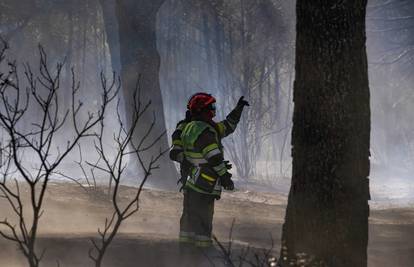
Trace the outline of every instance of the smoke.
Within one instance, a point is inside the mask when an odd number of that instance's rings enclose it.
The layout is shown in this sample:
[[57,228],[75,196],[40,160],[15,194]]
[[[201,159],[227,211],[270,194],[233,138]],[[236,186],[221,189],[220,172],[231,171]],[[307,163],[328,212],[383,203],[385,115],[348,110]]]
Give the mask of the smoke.
[[[283,179],[290,177],[291,160],[290,153],[290,135],[292,108],[292,92],[294,72],[294,37],[295,30],[294,1],[279,2],[269,1],[278,9],[273,14],[270,8],[266,8],[266,12],[248,13],[254,20],[270,37],[264,37],[260,30],[253,27],[246,30],[261,42],[254,44],[255,49],[247,49],[246,56],[241,53],[237,30],[239,10],[236,0],[226,2],[221,13],[217,14],[208,6],[193,6],[184,1],[167,0],[159,11],[157,27],[157,46],[161,56],[160,80],[168,135],[174,130],[176,123],[184,117],[188,96],[199,91],[208,91],[217,97],[219,110],[218,119],[222,119],[243,93],[251,101],[252,107],[243,117],[248,126],[238,128],[233,138],[228,140],[226,155],[230,155],[229,149],[239,152],[243,149],[240,141],[243,136],[249,138],[249,154],[254,155],[248,162],[255,171],[250,179],[277,187]],[[383,199],[388,194],[397,197],[412,194],[414,185],[410,178],[414,170],[414,127],[412,123],[414,70],[412,47],[413,34],[412,27],[414,20],[410,18],[414,5],[408,1],[376,1],[369,2],[367,18],[367,47],[368,51],[372,117],[371,154],[371,185],[374,199]],[[30,7],[37,16],[29,16],[24,12],[19,12],[19,5],[7,5],[8,11],[0,16],[4,22],[0,32],[9,37],[10,49],[10,60],[16,60],[19,66],[26,62],[33,66],[38,65],[39,58],[36,52],[37,44],[41,43],[47,52],[50,67],[63,60],[66,64],[62,73],[61,95],[62,103],[68,103],[68,90],[71,85],[71,66],[81,85],[84,105],[93,110],[98,103],[101,88],[99,74],[102,70],[109,78],[112,74],[112,65],[102,12],[98,1],[79,1],[76,5],[50,1],[43,6],[43,13],[34,7]],[[251,91],[244,89],[239,70],[245,58],[251,61],[249,66],[260,66],[264,61],[264,84],[253,82],[246,87],[255,89]],[[74,161],[79,161],[79,152],[75,150],[63,164],[63,172],[81,178],[83,174]],[[82,144],[83,160],[92,162],[96,160],[93,142],[85,140]],[[126,173],[126,184],[137,184],[139,175],[133,163]],[[108,128],[116,128],[117,121],[115,107],[111,108],[104,120]],[[54,153],[71,135],[71,128],[67,127],[60,135],[54,146]],[[29,130],[31,122],[39,119],[34,108],[24,124]],[[114,147],[112,136],[108,135],[106,141],[109,155]],[[30,162],[35,158],[27,153],[24,158],[36,168],[37,162]],[[98,180],[105,184],[107,180],[103,174],[97,174]],[[240,170],[234,168],[234,175],[239,177]],[[5,138],[4,133],[0,133],[0,140]],[[118,40],[111,39],[115,46]],[[256,73],[260,73],[260,68],[255,68]],[[235,17],[225,17],[231,13]],[[272,64],[261,59],[269,59]]]
[[414,83],[413,75],[414,71],[411,48],[414,36],[411,28],[414,22],[408,15],[414,11],[414,5],[409,1],[371,1],[368,7],[367,20],[367,48],[368,52],[372,118],[371,145],[371,189],[374,200],[382,200],[393,202],[413,203],[414,184],[411,178],[414,168],[414,149],[414,130],[412,122],[414,106],[412,90]]

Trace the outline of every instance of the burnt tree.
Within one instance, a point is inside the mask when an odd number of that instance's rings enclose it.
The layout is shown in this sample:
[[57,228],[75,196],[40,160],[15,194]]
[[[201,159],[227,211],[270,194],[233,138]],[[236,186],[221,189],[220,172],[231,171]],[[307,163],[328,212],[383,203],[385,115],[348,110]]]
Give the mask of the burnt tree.
[[[116,0],[115,5],[115,11],[117,19],[119,40],[119,52],[116,45],[110,45],[111,58],[117,59],[119,53],[120,59],[121,76],[127,124],[131,124],[135,120],[133,116],[134,112],[133,108],[135,104],[133,94],[137,86],[137,81],[139,76],[140,89],[142,87],[140,99],[144,102],[151,101],[151,111],[144,115],[140,120],[140,127],[136,132],[133,138],[136,146],[146,133],[146,129],[152,125],[151,137],[155,137],[164,133],[166,129],[165,124],[163,105],[159,81],[160,57],[156,45],[156,20],[157,12],[165,0],[143,1],[145,0]],[[166,157],[162,157],[159,162],[161,169],[153,171],[153,176],[150,182],[156,186],[172,188],[175,186],[176,179],[178,175],[172,162]],[[149,154],[157,154],[161,148],[163,150],[169,146],[167,137],[163,136],[158,145]],[[108,16],[108,12],[103,12],[106,25],[106,29],[113,29],[113,22]],[[101,2],[104,11],[108,8],[107,0]],[[153,116],[156,111],[157,120],[153,124]],[[151,159],[145,159],[146,163],[151,161]],[[137,159],[137,169],[139,164]],[[168,174],[168,177],[163,175]]]
[[367,70],[366,40],[365,29],[366,0],[322,1],[297,0],[296,74],[294,88],[294,108],[292,138],[292,150],[293,164],[292,181],[282,238],[282,266],[301,265],[298,261],[307,261],[304,266],[366,267],[367,263],[369,200],[369,192],[370,104],[370,97]]

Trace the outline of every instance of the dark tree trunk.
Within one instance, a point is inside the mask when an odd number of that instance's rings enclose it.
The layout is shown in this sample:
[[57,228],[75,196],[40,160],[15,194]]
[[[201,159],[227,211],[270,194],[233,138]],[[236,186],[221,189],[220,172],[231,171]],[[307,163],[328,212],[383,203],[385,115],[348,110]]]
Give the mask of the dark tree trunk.
[[[127,122],[132,119],[134,99],[133,96],[139,76],[140,95],[142,106],[149,101],[152,103],[149,109],[140,121],[139,126],[134,137],[136,145],[143,136],[150,126],[155,116],[156,122],[152,132],[146,143],[148,144],[166,129],[165,124],[163,105],[159,82],[159,75],[160,59],[156,44],[156,15],[164,0],[156,0],[152,1],[142,0],[116,0],[116,13],[119,30],[121,76],[126,115]],[[173,164],[165,155],[159,162],[160,168],[152,173],[150,184],[164,188],[174,188],[177,177],[177,173]],[[160,149],[168,149],[168,140],[166,134],[154,148],[146,152],[146,154],[155,156],[159,153]]]
[[314,257],[323,264],[309,264],[304,266],[367,267],[368,222],[369,210],[368,202],[369,190],[370,102],[367,68],[365,25],[366,0],[322,1],[297,0],[296,74],[294,88],[294,110],[292,138],[292,148],[293,166],[292,181],[282,238],[282,259],[284,266],[290,266],[289,262],[305,256],[301,252]]

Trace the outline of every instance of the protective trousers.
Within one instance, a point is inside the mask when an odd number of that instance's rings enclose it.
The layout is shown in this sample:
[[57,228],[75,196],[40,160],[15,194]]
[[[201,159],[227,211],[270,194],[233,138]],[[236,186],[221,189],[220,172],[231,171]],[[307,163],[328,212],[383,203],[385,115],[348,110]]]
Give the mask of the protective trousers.
[[215,196],[197,192],[190,189],[185,189],[184,195],[183,212],[180,221],[180,242],[185,243],[192,243],[198,247],[208,247],[212,245],[212,240],[211,238]]

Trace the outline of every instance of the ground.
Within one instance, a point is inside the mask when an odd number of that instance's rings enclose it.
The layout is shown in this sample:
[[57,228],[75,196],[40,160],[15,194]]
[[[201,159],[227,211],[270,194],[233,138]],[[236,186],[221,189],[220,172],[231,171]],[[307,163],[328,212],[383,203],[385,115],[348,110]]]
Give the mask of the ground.
[[[102,226],[105,218],[111,211],[111,207],[104,194],[100,192],[90,195],[76,185],[67,183],[52,183],[50,185],[40,231],[39,248],[47,249],[41,266],[57,266],[58,261],[61,267],[76,267],[93,266],[88,257],[88,251],[91,247],[90,238],[96,236],[97,228]],[[110,248],[102,266],[113,267],[152,266],[184,266],[179,263],[177,238],[179,217],[181,212],[182,193],[146,189],[142,194],[139,212],[128,220],[122,228],[122,232]],[[287,195],[275,192],[269,193],[241,190],[233,193],[225,193],[220,201],[216,201],[214,225],[214,233],[223,244],[227,244],[233,219],[234,224],[232,237],[236,253],[248,245],[258,252],[260,248],[270,249],[273,245],[274,256],[279,253],[281,229],[284,216]],[[369,267],[414,267],[414,207],[384,207],[380,205],[373,205],[370,220]],[[10,241],[0,238],[0,267],[19,267],[27,265],[19,250]],[[4,200],[0,199],[1,217],[14,218]],[[189,266],[212,266],[207,255],[198,255],[196,259],[204,264],[197,263]],[[132,196],[134,189],[129,187],[122,187],[122,199],[126,200]],[[217,263],[221,259],[217,257],[213,261]]]

